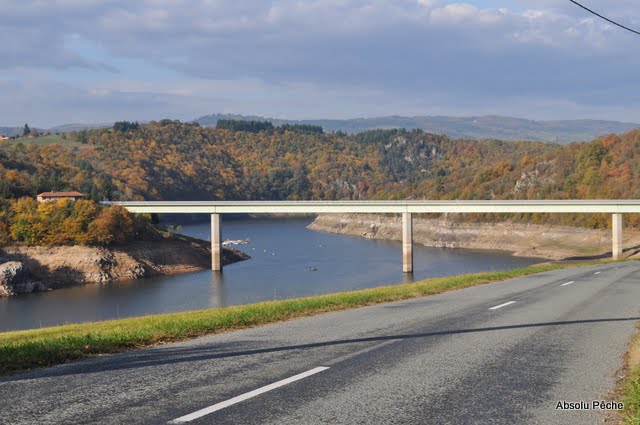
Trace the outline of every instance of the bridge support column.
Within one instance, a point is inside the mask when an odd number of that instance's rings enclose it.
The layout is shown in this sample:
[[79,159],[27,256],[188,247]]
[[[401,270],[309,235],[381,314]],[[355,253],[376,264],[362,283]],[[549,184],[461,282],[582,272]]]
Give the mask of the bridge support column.
[[412,225],[412,213],[402,213],[402,237],[403,259],[403,273],[413,273],[413,255],[412,244],[413,240]]
[[623,249],[623,219],[622,214],[616,213],[612,215],[612,255],[613,259],[619,259],[622,257]]
[[222,271],[222,256],[221,233],[221,219],[220,214],[211,214],[211,244],[212,266],[212,271]]

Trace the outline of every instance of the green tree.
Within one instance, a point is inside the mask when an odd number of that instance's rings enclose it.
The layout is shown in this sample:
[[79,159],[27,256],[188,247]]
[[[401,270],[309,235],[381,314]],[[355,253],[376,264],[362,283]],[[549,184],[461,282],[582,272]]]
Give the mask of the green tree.
[[137,122],[122,121],[118,121],[114,123],[113,128],[114,131],[120,132],[135,131],[139,129],[139,123]]
[[10,212],[10,202],[6,200],[0,198],[0,247],[8,244],[10,241],[9,224],[10,220],[9,216]]
[[12,204],[12,211],[13,217],[10,226],[10,233],[11,237],[14,241],[26,243],[28,245],[36,245],[40,243],[45,232],[45,226],[41,221],[38,212],[38,203],[32,198],[25,197],[19,199]]
[[23,136],[26,136],[30,134],[31,132],[31,130],[27,123],[25,123],[23,130]]

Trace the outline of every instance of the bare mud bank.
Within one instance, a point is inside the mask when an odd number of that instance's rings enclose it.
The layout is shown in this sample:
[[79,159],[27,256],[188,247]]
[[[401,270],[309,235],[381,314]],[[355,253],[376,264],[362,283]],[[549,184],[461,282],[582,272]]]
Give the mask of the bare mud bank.
[[[211,268],[211,254],[209,242],[183,236],[168,234],[158,240],[148,241],[139,241],[113,247],[66,246],[44,247],[11,246],[0,249],[0,296],[5,296],[61,288],[76,285],[130,280],[144,277],[191,272]],[[251,258],[239,250],[224,248],[223,253],[223,264],[229,264]]]
[[[416,217],[413,222],[414,243],[432,247],[480,249],[508,251],[514,255],[559,260],[565,259],[606,257],[611,251],[611,232],[606,230],[506,222],[492,223],[460,223],[443,218],[431,219]],[[387,240],[401,240],[401,217],[390,215],[356,214],[321,214],[308,227],[313,230],[342,234],[360,236],[365,238]],[[625,229],[624,247],[626,256],[636,255],[636,250],[640,248],[640,233],[634,229]]]

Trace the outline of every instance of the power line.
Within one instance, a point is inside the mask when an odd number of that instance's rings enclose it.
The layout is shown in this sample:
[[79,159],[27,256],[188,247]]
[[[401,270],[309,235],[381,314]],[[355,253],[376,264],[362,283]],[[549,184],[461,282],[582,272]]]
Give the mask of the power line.
[[640,32],[623,25],[608,18],[600,14],[573,0],[568,0],[571,2],[598,17],[608,22],[640,36]]

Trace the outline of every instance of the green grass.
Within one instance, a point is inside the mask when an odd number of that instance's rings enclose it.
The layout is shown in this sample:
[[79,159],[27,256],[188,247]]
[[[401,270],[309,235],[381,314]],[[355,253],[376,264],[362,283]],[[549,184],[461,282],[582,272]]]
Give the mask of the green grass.
[[624,410],[622,414],[622,423],[626,425],[636,425],[640,424],[640,370],[635,370],[630,377],[626,378],[627,382],[624,387],[622,400],[624,404]]
[[547,264],[505,271],[481,273],[430,279],[412,283],[318,296],[188,312],[139,317],[100,322],[68,325],[32,330],[0,333],[0,374],[10,374],[35,368],[55,365],[99,354],[113,353],[211,334],[240,329],[332,311],[342,310],[442,293],[448,291],[558,269],[596,264],[602,264],[602,261],[576,264]]
[[621,423],[627,425],[640,425],[640,333],[636,332],[631,342],[625,359],[626,375],[618,386],[618,392],[620,396],[620,401],[624,402],[624,410],[620,413]]

